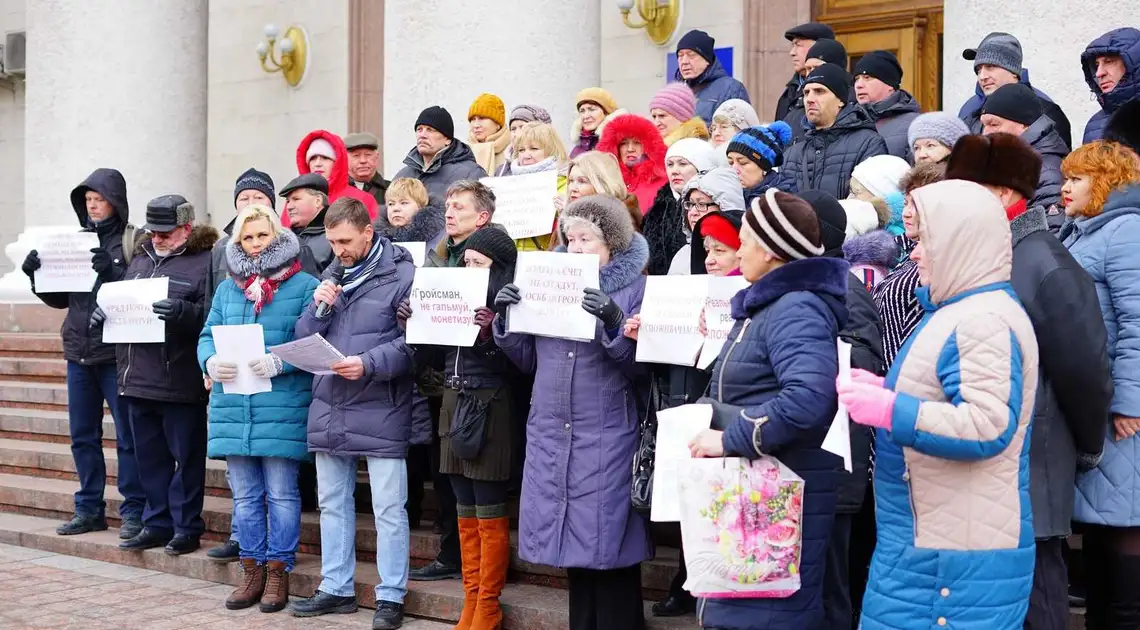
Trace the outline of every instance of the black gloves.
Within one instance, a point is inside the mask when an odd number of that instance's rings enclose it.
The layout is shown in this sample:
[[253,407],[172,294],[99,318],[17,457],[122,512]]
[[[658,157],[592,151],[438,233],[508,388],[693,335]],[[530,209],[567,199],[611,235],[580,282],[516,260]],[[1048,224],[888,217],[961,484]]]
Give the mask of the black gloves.
[[106,319],[106,314],[100,307],[96,306],[91,315],[89,322],[89,327],[92,329],[97,328],[103,325]]
[[582,308],[599,319],[606,330],[613,330],[619,328],[625,320],[625,316],[621,308],[607,295],[598,289],[585,288],[582,304]]
[[182,316],[184,312],[186,304],[183,300],[169,298],[153,303],[152,306],[153,312],[157,314],[160,319],[167,322],[178,321]]
[[112,259],[108,251],[101,247],[97,247],[90,250],[93,255],[92,260],[92,269],[103,279],[107,279],[112,268]]
[[412,313],[409,300],[405,298],[398,306],[396,310],[397,322],[401,329],[406,329],[407,320],[411,317]]
[[510,305],[514,305],[521,302],[521,294],[519,288],[512,283],[508,283],[499,291],[495,298],[494,302],[495,308],[505,308]]
[[27,255],[22,265],[21,270],[30,278],[34,278],[34,272],[41,267],[41,262],[38,256],[38,251],[33,249]]

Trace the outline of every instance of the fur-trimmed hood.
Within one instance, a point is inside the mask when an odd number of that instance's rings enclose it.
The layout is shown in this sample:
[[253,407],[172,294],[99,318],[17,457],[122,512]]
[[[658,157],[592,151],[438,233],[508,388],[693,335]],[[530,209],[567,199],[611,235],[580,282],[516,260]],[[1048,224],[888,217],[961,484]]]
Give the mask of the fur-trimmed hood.
[[[642,234],[634,232],[628,248],[620,251],[611,252],[611,261],[599,269],[599,287],[602,292],[609,294],[620,290],[628,286],[644,274],[648,264],[650,255],[648,243]],[[558,245],[554,251],[563,253],[567,252],[565,245]]]
[[695,117],[683,122],[679,127],[665,136],[663,140],[666,147],[672,146],[676,141],[686,138],[694,138],[702,140],[707,140],[711,137],[708,127],[700,117]]
[[885,230],[879,229],[849,239],[844,242],[842,249],[845,258],[852,266],[861,265],[867,265],[881,267],[888,270],[893,267],[899,256],[899,247],[894,237]]
[[300,256],[300,244],[297,236],[287,229],[281,229],[274,240],[256,257],[252,257],[245,253],[237,239],[231,237],[226,244],[225,253],[226,263],[230,276],[237,280],[244,280],[255,275],[270,276],[292,265]]
[[406,242],[418,242],[433,243],[445,229],[445,222],[444,211],[438,206],[429,204],[416,213],[409,224],[401,227],[396,227],[387,222],[386,214],[381,214],[373,224],[373,229],[395,243]]
[[[667,148],[659,132],[652,122],[641,116],[630,114],[624,114],[613,119],[606,127],[597,146],[597,150],[607,152],[618,159],[623,179],[630,190],[649,184],[665,182],[666,173],[664,164]],[[641,142],[645,152],[644,159],[632,167],[625,167],[620,158],[619,147],[626,138],[633,138]]]
[[814,257],[794,261],[783,265],[766,274],[754,283],[734,296],[731,301],[731,312],[734,319],[741,320],[751,317],[764,308],[789,293],[806,291],[823,296],[839,321],[844,322],[847,316],[845,304],[851,265],[845,260],[837,258]]
[[[194,254],[211,250],[220,237],[219,233],[216,228],[208,225],[195,225],[182,251],[185,254]],[[150,235],[140,231],[141,237],[136,242],[135,253],[136,255],[145,253],[152,256],[154,251]]]

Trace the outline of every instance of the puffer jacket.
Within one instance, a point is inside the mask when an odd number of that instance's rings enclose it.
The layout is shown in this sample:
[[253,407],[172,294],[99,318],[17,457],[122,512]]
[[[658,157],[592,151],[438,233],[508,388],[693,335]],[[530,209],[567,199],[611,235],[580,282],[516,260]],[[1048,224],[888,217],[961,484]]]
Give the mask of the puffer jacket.
[[[70,200],[80,225],[85,232],[94,232],[98,235],[100,247],[106,250],[112,259],[112,265],[106,277],[97,279],[90,293],[36,293],[33,280],[32,290],[45,305],[58,309],[68,309],[60,330],[65,360],[85,365],[96,365],[114,362],[116,355],[115,345],[102,343],[102,329],[92,330],[88,324],[96,305],[96,296],[102,283],[122,280],[128,264],[123,254],[124,234],[129,227],[129,214],[125,180],[119,171],[101,167],[93,172],[70,193]],[[112,205],[115,214],[96,226],[89,220],[86,209],[85,194],[89,191],[97,192]]]
[[[1130,27],[1125,27],[1112,30],[1093,40],[1081,55],[1082,68],[1086,82],[1102,108],[1089,119],[1083,134],[1083,142],[1088,143],[1101,138],[1110,117],[1121,105],[1140,96],[1140,30]],[[1106,55],[1117,55],[1121,57],[1126,69],[1125,75],[1108,94],[1102,92],[1095,77],[1096,67],[1096,57]]]
[[834,258],[813,258],[791,262],[768,273],[732,298],[732,316],[736,321],[715,364],[706,399],[698,401],[714,406],[713,427],[722,429],[725,454],[755,459],[767,454],[778,459],[804,479],[800,589],[788,598],[700,599],[697,619],[703,627],[739,630],[814,628],[823,623],[823,582],[827,545],[835,516],[836,492],[843,461],[820,448],[837,408],[835,381],[838,371],[836,339],[847,320],[846,298],[849,270],[847,262]]
[[1051,207],[1061,206],[1061,189],[1064,179],[1061,172],[1061,163],[1070,151],[1056,130],[1053,122],[1048,116],[1042,115],[1022,135],[1022,139],[1034,149],[1042,159],[1042,167],[1036,193],[1028,205],[1044,207],[1048,213]]
[[796,104],[801,95],[803,77],[797,73],[793,75],[786,85],[784,90],[778,99],[777,106],[773,120],[785,120],[791,110]]
[[[1031,87],[1037,95],[1045,115],[1053,121],[1058,133],[1065,145],[1071,149],[1072,135],[1070,122],[1061,108],[1046,94],[1042,91],[1032,87],[1029,80],[1029,69],[1023,68],[1020,77],[1020,83]],[[976,82],[974,95],[965,102],[959,110],[958,117],[964,121],[972,134],[982,134],[982,125],[980,119],[980,112],[986,97]]]
[[921,114],[919,104],[909,92],[899,89],[882,101],[866,104],[864,108],[876,126],[877,130],[886,143],[889,154],[906,160],[913,164],[913,154],[908,138],[909,125]]
[[855,166],[870,157],[887,154],[887,145],[864,110],[857,105],[847,105],[840,112],[834,124],[827,129],[815,129],[804,119],[803,124],[807,132],[806,139],[793,145],[785,153],[781,174],[781,178],[794,183],[796,191],[820,190],[840,199],[848,197],[850,179]]
[[[1107,334],[1107,346],[1114,388],[1110,409],[1111,414],[1140,418],[1140,327],[1137,323],[1140,319],[1140,186],[1134,185],[1111,194],[1100,215],[1067,223],[1062,233],[1063,243],[1081,266],[1092,276]],[[1078,476],[1074,521],[1128,528],[1140,525],[1140,504],[1133,499],[1140,491],[1140,435],[1117,441],[1110,425],[1104,444],[1102,460],[1094,469]]]
[[[609,153],[617,159],[628,192],[636,196],[643,215],[651,211],[658,189],[668,181],[664,166],[667,149],[658,131],[650,120],[630,113],[616,118],[607,125],[596,150]],[[628,168],[621,160],[619,149],[622,142],[629,138],[634,138],[642,144],[644,151],[643,160]]]
[[[299,176],[311,173],[306,157],[310,144],[318,138],[328,141],[332,146],[336,155],[328,181],[328,200],[330,204],[345,196],[353,198],[363,202],[373,220],[377,217],[378,205],[376,199],[370,194],[361,190],[351,183],[348,171],[348,154],[341,137],[326,130],[315,130],[306,135],[299,144],[295,156]],[[286,226],[290,225],[287,211],[282,209],[282,224]]]
[[728,74],[718,59],[714,59],[702,74],[690,80],[683,78],[678,69],[674,76],[674,81],[683,81],[692,89],[697,99],[696,113],[708,127],[712,124],[712,119],[717,108],[726,101],[734,98],[743,100],[751,104],[747,90],[742,83]]
[[396,174],[395,179],[406,177],[420,180],[429,191],[429,203],[441,207],[445,206],[447,188],[454,182],[465,179],[477,180],[487,176],[487,172],[476,163],[474,154],[468,146],[457,139],[453,139],[451,143],[439,152],[425,168],[423,157],[414,146],[403,160],[404,167]]
[[1038,353],[1032,325],[1009,284],[1012,262],[1010,228],[992,194],[971,182],[948,181],[912,192],[919,217],[921,241],[934,264],[929,285],[917,290],[925,315],[887,375],[885,386],[896,393],[889,428],[876,431],[875,492],[878,536],[863,604],[861,627],[865,630],[887,630],[948,627],[969,630],[1021,630],[1033,585],[1035,550],[1030,493],[1029,434],[1037,382]]
[[[208,457],[223,458],[230,456],[273,457],[300,460],[308,459],[306,432],[308,411],[312,398],[312,375],[283,362],[282,373],[270,380],[272,391],[249,395],[225,394],[226,383],[216,383],[210,393]],[[282,282],[259,314],[233,277],[245,279],[252,275],[268,276],[286,269],[298,259],[300,248],[296,236],[288,231],[283,231],[255,260],[245,254],[238,243],[226,244],[227,269],[232,275],[219,286],[198,341],[197,355],[200,368],[205,373],[207,361],[217,354],[213,333],[213,326],[259,324],[263,327],[264,343],[268,347],[293,341],[296,322],[307,305],[312,304],[312,295],[319,282],[315,277],[301,271]]]

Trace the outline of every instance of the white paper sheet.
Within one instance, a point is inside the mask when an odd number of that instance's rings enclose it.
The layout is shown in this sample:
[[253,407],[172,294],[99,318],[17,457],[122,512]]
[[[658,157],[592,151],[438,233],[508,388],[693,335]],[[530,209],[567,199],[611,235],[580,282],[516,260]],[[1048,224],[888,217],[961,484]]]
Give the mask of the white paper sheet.
[[420,344],[467,347],[473,346],[480,328],[474,323],[474,310],[486,304],[490,270],[486,268],[421,268],[416,270],[410,296],[412,315],[407,321],[406,342],[410,344]]
[[[852,473],[852,456],[848,410],[840,403],[836,414],[822,444],[823,450],[833,453],[843,458],[846,471]],[[841,382],[849,382],[851,375],[851,345],[844,341],[838,340],[838,352],[839,378]]]
[[641,323],[638,334],[636,361],[691,366],[695,363],[705,340],[699,330],[700,315],[705,306],[710,275],[674,275],[670,276],[651,276],[647,278],[640,314]]
[[216,383],[215,386],[220,386],[222,393],[248,395],[272,391],[270,379],[258,377],[249,366],[249,361],[265,356],[264,333],[262,324],[248,324],[246,325],[227,325],[213,326],[211,330],[216,351],[217,360],[237,364],[237,379],[227,383]]
[[725,343],[734,323],[731,313],[731,298],[750,284],[741,276],[725,276],[721,277],[709,277],[708,298],[705,305],[705,326],[707,335],[696,366],[703,370],[708,370],[718,357]]
[[36,290],[40,293],[73,292],[90,292],[93,288],[98,275],[92,267],[92,249],[100,246],[98,235],[92,232],[80,232],[75,228],[61,227],[41,230],[35,244],[42,266],[34,272]]
[[557,194],[557,170],[536,173],[501,177],[486,177],[479,180],[492,189],[496,196],[494,217],[494,221],[504,227],[513,240],[546,235],[552,232],[555,214],[554,198]]
[[651,522],[677,522],[681,519],[679,470],[681,461],[691,459],[688,443],[703,430],[710,428],[712,416],[712,406],[707,404],[688,404],[656,412],[658,421],[651,503]]
[[297,368],[318,375],[329,375],[335,373],[329,368],[332,364],[344,359],[344,355],[319,334],[315,334],[304,338],[295,340],[287,343],[269,347],[268,351]]
[[392,244],[405,248],[410,253],[413,259],[413,264],[418,268],[424,265],[426,258],[426,250],[427,246],[426,242],[396,242]]
[[153,312],[152,303],[168,298],[169,279],[164,277],[106,283],[101,285],[96,299],[98,305],[105,313],[106,319],[103,325],[102,342],[107,343],[163,343],[165,339],[165,323]]
[[593,341],[598,319],[581,308],[584,288],[599,288],[599,259],[597,255],[544,252],[519,252],[514,282],[519,288],[522,295],[521,303],[509,307],[507,325],[509,332],[586,341]]

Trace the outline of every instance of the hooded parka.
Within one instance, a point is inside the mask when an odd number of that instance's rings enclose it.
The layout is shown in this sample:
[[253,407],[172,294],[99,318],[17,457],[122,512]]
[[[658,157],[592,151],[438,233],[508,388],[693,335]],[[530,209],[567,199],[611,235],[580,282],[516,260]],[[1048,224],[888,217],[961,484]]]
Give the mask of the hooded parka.
[[[370,194],[359,189],[351,183],[348,171],[348,155],[342,137],[325,130],[315,130],[306,135],[297,147],[296,160],[299,176],[311,173],[306,156],[310,145],[313,141],[319,138],[326,140],[331,144],[336,155],[328,181],[328,198],[330,205],[344,195],[358,200],[365,204],[371,218],[375,219],[378,212],[378,206],[375,198]],[[287,211],[282,211],[282,224],[286,226],[290,225]]]
[[[1140,96],[1140,30],[1130,27],[1126,27],[1112,30],[1092,41],[1081,55],[1081,61],[1085,79],[1101,107],[1089,120],[1084,131],[1083,142],[1088,143],[1103,137],[1104,130],[1110,117],[1121,105]],[[1096,57],[1106,55],[1117,55],[1121,57],[1125,66],[1125,75],[1109,93],[1103,93],[1096,80]]]
[[[665,162],[667,148],[659,132],[650,120],[633,114],[625,114],[614,119],[607,125],[600,141],[597,146],[597,150],[609,153],[617,159],[628,192],[636,196],[643,215],[649,212],[653,205],[657,192],[667,181]],[[644,152],[642,160],[630,167],[624,164],[620,156],[620,144],[629,137],[641,142]]]
[[921,114],[919,104],[909,92],[899,89],[882,101],[867,104],[863,106],[886,143],[889,154],[906,160],[913,164],[913,152],[907,137],[910,124]]
[[1041,172],[1035,196],[1029,203],[1030,206],[1039,206],[1048,210],[1052,207],[1061,205],[1061,190],[1064,180],[1061,171],[1061,163],[1070,151],[1066,144],[1056,130],[1054,123],[1048,116],[1042,114],[1020,137],[1032,147],[1042,159]]

